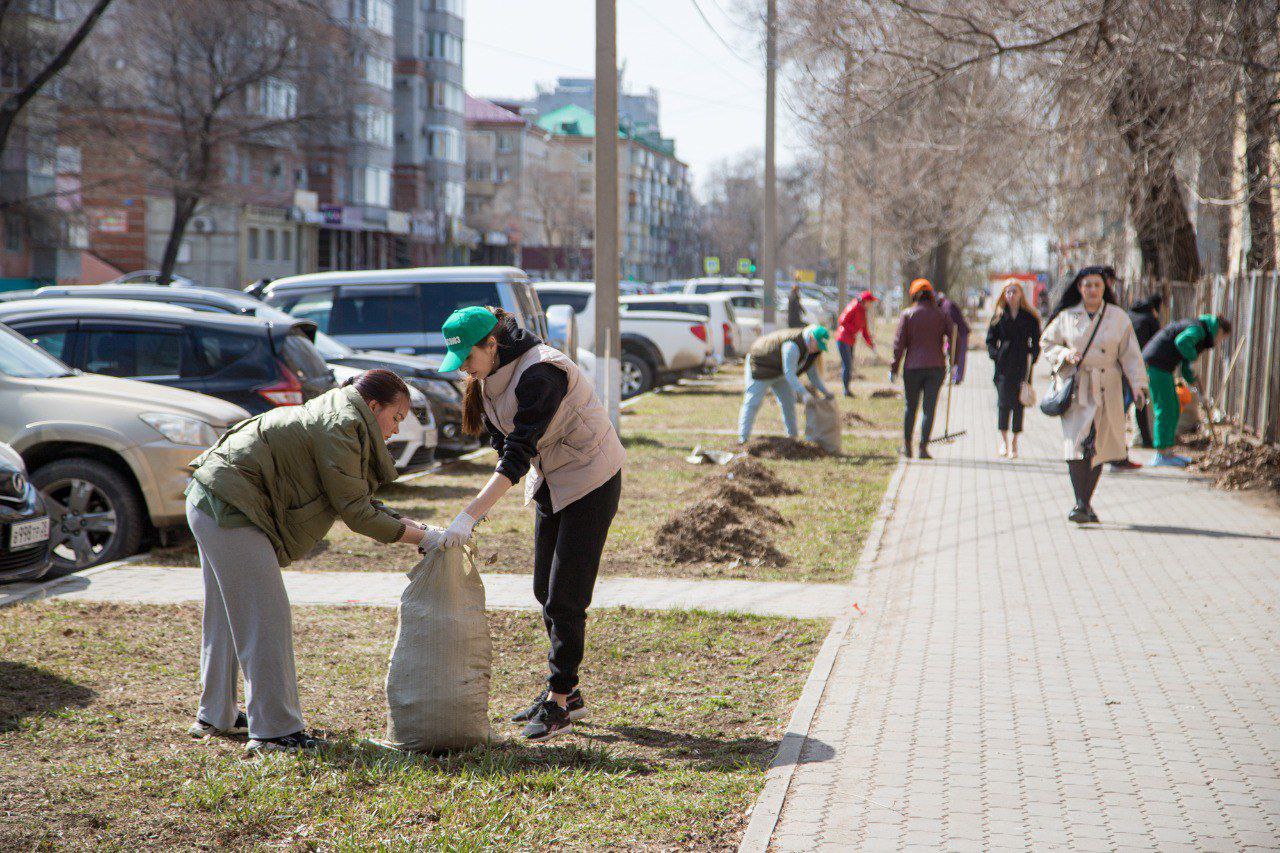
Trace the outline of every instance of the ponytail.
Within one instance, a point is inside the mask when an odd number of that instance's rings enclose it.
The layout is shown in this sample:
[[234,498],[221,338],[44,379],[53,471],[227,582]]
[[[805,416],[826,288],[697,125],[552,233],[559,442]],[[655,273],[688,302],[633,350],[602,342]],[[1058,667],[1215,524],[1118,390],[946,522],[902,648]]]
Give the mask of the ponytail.
[[[479,436],[484,433],[483,415],[483,404],[481,396],[482,382],[468,374],[465,379],[462,407],[462,430],[466,435]],[[500,331],[503,331],[516,324],[514,318],[507,312],[500,308],[485,306],[497,318],[497,324],[489,335],[475,345],[480,346],[487,344],[489,340],[496,338]]]

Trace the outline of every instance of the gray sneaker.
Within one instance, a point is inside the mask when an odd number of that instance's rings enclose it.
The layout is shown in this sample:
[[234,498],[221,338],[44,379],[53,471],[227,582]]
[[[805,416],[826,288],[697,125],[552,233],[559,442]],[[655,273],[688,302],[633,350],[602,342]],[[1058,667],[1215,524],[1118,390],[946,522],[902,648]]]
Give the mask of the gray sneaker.
[[327,744],[324,740],[313,737],[304,730],[292,734],[276,738],[266,739],[250,739],[245,749],[246,754],[251,755],[272,752],[296,752],[306,750],[318,750]]
[[241,710],[237,715],[231,727],[227,729],[220,729],[198,718],[188,729],[189,734],[194,738],[202,738],[214,736],[232,737],[248,735],[248,722],[246,714]]

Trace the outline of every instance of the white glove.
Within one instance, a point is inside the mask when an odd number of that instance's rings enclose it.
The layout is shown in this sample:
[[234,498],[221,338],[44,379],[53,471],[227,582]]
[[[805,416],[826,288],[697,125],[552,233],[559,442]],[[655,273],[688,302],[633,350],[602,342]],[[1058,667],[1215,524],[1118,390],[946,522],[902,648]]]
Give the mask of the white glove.
[[463,545],[471,536],[476,520],[464,511],[459,513],[446,529],[441,541],[442,547],[457,547]]

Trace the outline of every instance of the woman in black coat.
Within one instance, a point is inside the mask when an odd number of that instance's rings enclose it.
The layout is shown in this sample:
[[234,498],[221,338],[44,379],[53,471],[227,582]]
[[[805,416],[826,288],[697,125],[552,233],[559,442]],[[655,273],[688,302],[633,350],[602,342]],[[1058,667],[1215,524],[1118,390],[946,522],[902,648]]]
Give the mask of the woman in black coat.
[[[1022,385],[1029,380],[1031,366],[1039,356],[1040,320],[1033,307],[1028,303],[1018,280],[1009,280],[1002,290],[987,332],[986,343],[989,355],[995,364],[994,382],[997,390],[998,406],[998,426],[1001,436],[999,455],[1015,459],[1018,454],[1018,437],[1022,430],[1024,410],[1020,397]],[[1012,439],[1008,436],[1012,424]]]

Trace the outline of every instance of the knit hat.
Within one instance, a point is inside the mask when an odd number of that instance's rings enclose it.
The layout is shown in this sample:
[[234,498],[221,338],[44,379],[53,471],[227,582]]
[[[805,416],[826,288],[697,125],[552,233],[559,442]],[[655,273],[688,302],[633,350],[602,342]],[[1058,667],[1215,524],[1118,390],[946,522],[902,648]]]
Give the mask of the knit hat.
[[468,357],[473,347],[488,336],[497,324],[497,319],[493,313],[483,306],[472,306],[456,310],[445,320],[442,330],[447,350],[437,372],[446,373],[457,370]]
[[931,283],[926,278],[917,278],[910,283],[909,290],[909,295],[914,298],[919,293],[924,290],[933,291]]

